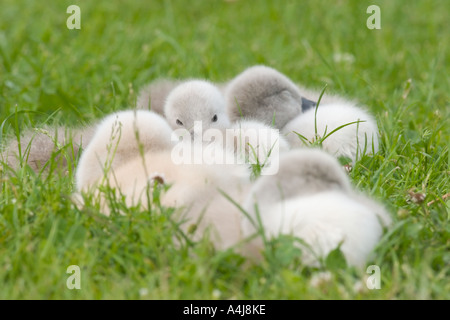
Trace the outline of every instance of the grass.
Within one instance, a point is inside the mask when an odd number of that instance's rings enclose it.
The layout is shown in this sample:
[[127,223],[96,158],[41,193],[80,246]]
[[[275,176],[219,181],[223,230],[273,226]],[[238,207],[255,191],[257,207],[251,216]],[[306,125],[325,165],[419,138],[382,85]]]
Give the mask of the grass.
[[[45,5],[31,0],[3,0],[0,15],[0,114],[2,139],[28,127],[40,127],[44,122],[74,126],[90,123],[113,111],[134,107],[138,89],[150,80],[162,77],[201,77],[224,82],[252,64],[267,64],[280,70],[296,81],[320,90],[327,84],[327,90],[358,99],[376,115],[381,135],[381,150],[372,157],[365,156],[354,165],[350,175],[355,187],[384,202],[394,221],[393,227],[386,233],[368,265],[377,264],[381,271],[381,290],[368,290],[364,284],[369,273],[344,266],[338,254],[329,257],[321,269],[304,267],[291,239],[281,238],[267,244],[266,258],[259,265],[250,265],[235,252],[216,252],[206,238],[195,245],[175,246],[171,236],[178,230],[171,219],[172,209],[160,207],[156,201],[149,213],[133,208],[123,208],[129,215],[101,216],[94,203],[80,211],[69,198],[74,190],[74,174],[36,174],[26,167],[8,176],[6,164],[2,164],[0,206],[0,299],[450,299],[450,249],[449,198],[443,199],[450,191],[448,66],[448,1],[374,1],[381,9],[381,30],[369,30],[366,26],[368,4],[361,1],[189,1],[113,2],[109,1],[53,1]],[[81,30],[66,29],[66,7],[75,3],[81,7]],[[81,270],[81,290],[68,290],[66,268],[77,264]],[[117,207],[124,207],[120,199],[112,200]],[[330,275],[319,280],[324,272]]]

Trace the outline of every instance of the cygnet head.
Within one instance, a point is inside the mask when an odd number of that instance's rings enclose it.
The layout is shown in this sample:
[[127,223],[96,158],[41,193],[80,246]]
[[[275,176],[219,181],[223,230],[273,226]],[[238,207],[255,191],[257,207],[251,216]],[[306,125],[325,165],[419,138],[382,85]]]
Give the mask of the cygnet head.
[[235,121],[240,118],[253,119],[258,120],[267,125],[273,125],[280,130],[290,120],[302,112],[302,109],[311,107],[316,104],[302,97],[299,88],[287,77],[273,68],[262,66],[254,66],[247,69],[231,81],[227,87],[226,94],[227,111],[231,121]]
[[298,149],[286,152],[280,155],[279,166],[278,172],[274,175],[268,175],[259,178],[252,189],[252,193],[254,197],[259,203],[271,203],[299,196],[313,194],[326,191],[338,190],[347,193],[352,191],[350,182],[344,170],[336,159],[320,149]]
[[230,124],[228,116],[226,115],[224,98],[218,88],[209,82],[201,80],[192,80],[183,83],[173,89],[167,98],[164,109],[165,114],[170,126],[174,129],[179,129],[183,128],[189,131],[193,137],[195,121],[200,121],[202,126],[202,131],[210,128],[223,129],[227,128]]

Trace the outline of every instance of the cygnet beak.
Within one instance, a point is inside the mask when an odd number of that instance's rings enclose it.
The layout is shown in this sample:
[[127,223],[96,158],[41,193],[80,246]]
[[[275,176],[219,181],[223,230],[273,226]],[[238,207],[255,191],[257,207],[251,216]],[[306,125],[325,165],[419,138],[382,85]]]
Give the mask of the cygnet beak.
[[302,111],[304,112],[316,106],[316,102],[309,100],[303,97],[301,98],[302,102]]

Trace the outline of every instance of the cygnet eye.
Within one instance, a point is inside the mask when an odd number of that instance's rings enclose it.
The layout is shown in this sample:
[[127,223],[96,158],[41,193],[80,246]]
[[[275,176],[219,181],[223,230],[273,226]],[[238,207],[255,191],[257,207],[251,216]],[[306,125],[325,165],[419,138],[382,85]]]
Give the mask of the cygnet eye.
[[218,119],[217,115],[214,115],[212,119],[212,122],[216,122]]
[[182,126],[183,126],[183,123],[178,119],[177,118],[176,123],[177,125]]

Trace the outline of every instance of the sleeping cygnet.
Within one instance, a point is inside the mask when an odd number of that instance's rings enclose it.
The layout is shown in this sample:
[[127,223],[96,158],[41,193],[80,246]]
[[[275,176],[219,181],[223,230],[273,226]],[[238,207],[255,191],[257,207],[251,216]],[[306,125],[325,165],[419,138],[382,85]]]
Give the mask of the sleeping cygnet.
[[172,90],[183,82],[179,80],[165,79],[158,79],[154,81],[141,88],[137,100],[137,109],[150,110],[157,113],[162,116],[164,116],[164,105],[167,97]]
[[[176,223],[181,222],[180,227],[193,241],[197,241],[208,233],[211,241],[217,249],[226,249],[236,245],[242,240],[241,235],[240,224],[242,215],[237,206],[226,197],[229,197],[238,203],[242,203],[244,196],[248,192],[249,184],[249,173],[242,171],[246,168],[236,166],[212,164],[174,164],[171,152],[163,151],[161,152],[150,152],[146,154],[144,164],[140,158],[134,159],[117,169],[114,176],[110,175],[109,183],[113,187],[117,187],[126,198],[127,206],[134,206],[141,203],[141,208],[145,209],[147,205],[148,188],[152,186],[155,179],[170,186],[167,191],[160,194],[160,202],[162,206],[177,208],[174,217]],[[104,206],[103,212],[108,213],[109,209]]]
[[[248,237],[258,232],[257,222],[257,213],[261,218],[263,232],[268,239],[282,235],[292,235],[303,240],[306,245],[298,244],[302,251],[302,260],[305,265],[318,266],[331,251],[339,246],[349,265],[362,267],[382,235],[383,227],[390,224],[390,217],[382,206],[368,198],[353,191],[349,180],[336,159],[321,150],[313,149],[293,150],[281,156],[279,172],[275,175],[262,177],[254,184],[244,205],[244,209],[248,212],[253,221],[244,218],[242,225],[243,236]],[[257,257],[263,248],[263,244],[260,235],[249,243],[249,250],[248,254]]]
[[[379,147],[378,138],[378,129],[376,121],[368,112],[351,102],[344,102],[329,103],[324,105],[320,104],[317,110],[314,108],[299,115],[285,125],[282,131],[292,148],[307,146],[308,142],[302,140],[297,134],[300,134],[310,142],[312,142],[329,135],[322,143],[323,149],[329,153],[337,157],[343,156],[351,159],[353,163],[364,154],[376,153]],[[344,126],[331,134],[332,131],[340,127]],[[318,132],[316,137],[316,127]]]
[[227,198],[224,193],[240,204],[249,187],[249,171],[244,167],[239,165],[178,163],[174,160],[173,143],[170,139],[172,131],[165,119],[152,112],[141,110],[137,112],[120,112],[107,117],[98,127],[94,137],[83,154],[76,172],[77,182],[77,193],[72,197],[79,205],[83,205],[82,193],[91,192],[99,199],[102,213],[109,215],[111,211],[109,200],[98,186],[109,185],[118,197],[125,196],[126,206],[134,206],[140,204],[142,209],[146,210],[155,180],[170,186],[167,191],[161,193],[160,202],[163,206],[177,208],[173,217],[180,226],[181,230],[195,241],[203,237],[205,233],[209,233],[210,238],[217,249],[224,249],[240,243],[240,213],[236,205]]
[[82,203],[81,192],[93,191],[99,201],[102,213],[109,215],[111,211],[108,198],[97,189],[92,188],[105,183],[115,190],[117,197],[124,197],[127,207],[140,205],[142,210],[149,209],[147,205],[152,202],[152,190],[155,180],[169,186],[168,190],[162,192],[159,196],[159,200],[162,206],[176,208],[175,213],[171,216],[175,222],[180,224],[180,228],[192,241],[198,241],[207,234],[217,250],[225,249],[238,245],[242,239],[240,227],[241,213],[236,205],[226,197],[229,197],[238,203],[242,203],[243,199],[249,188],[249,173],[241,166],[236,166],[213,164],[175,164],[171,150],[161,150],[157,151],[149,150],[144,157],[137,156],[116,167],[113,172],[108,173],[105,181],[97,181],[90,185],[79,185],[78,193],[73,197]]
[[150,150],[154,151],[165,150],[169,150],[172,146],[171,136],[172,130],[165,119],[161,116],[151,111],[139,110],[129,110],[111,114],[101,121],[97,127],[94,135],[87,147],[82,154],[78,166],[76,174],[76,182],[79,189],[85,188],[99,179],[104,176],[107,171],[114,170],[134,157],[138,157],[143,155]]
[[[178,133],[179,128],[188,129],[191,137],[195,140],[194,147],[213,144],[224,147],[236,156],[233,160],[241,164],[246,163],[263,165],[269,163],[271,158],[275,158],[279,152],[283,152],[289,149],[287,141],[279,134],[278,130],[255,120],[240,120],[231,125],[225,112],[224,99],[217,87],[205,81],[196,80],[185,82],[170,93],[165,106],[166,116],[169,122]],[[196,131],[195,122],[201,121],[201,131]],[[268,170],[266,166],[264,173]]]
[[236,77],[227,85],[226,94],[227,111],[229,116],[232,121],[236,121],[241,118],[247,119],[258,120],[267,125],[274,125],[275,128],[281,129],[293,118],[302,112],[314,107],[316,103],[303,97],[297,85],[284,75],[276,70],[272,68],[264,66],[254,66],[247,69]]
[[48,162],[53,158],[56,160],[57,168],[65,171],[69,164],[73,165],[78,156],[79,152],[88,144],[95,130],[91,127],[82,128],[50,127],[48,126],[40,129],[28,129],[20,136],[20,144],[17,138],[10,138],[4,146],[0,146],[1,151],[0,159],[6,163],[12,170],[16,170],[22,165],[27,164],[37,173],[48,167]]

